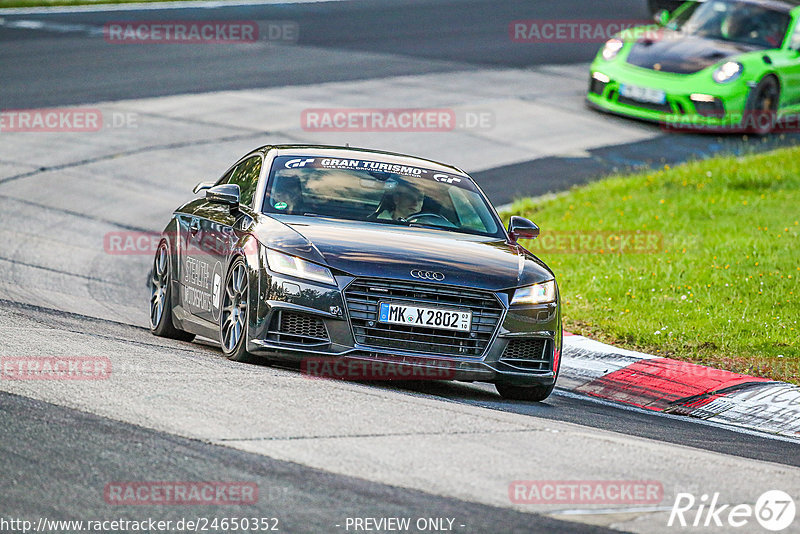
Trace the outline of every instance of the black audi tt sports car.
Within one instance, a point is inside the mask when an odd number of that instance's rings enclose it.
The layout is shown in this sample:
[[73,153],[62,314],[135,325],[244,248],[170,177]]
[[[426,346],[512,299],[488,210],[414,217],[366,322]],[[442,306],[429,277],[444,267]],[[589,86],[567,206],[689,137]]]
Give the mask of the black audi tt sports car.
[[562,337],[559,291],[552,271],[516,240],[537,237],[539,230],[535,223],[513,216],[507,230],[481,190],[466,173],[454,167],[419,158],[379,151],[325,146],[285,145],[260,147],[239,160],[215,182],[198,184],[194,191],[203,195],[177,208],[162,234],[151,274],[150,327],[155,335],[190,340],[196,335],[218,340],[227,358],[245,362],[258,355],[273,360],[376,363],[414,372],[397,372],[397,378],[422,375],[438,379],[493,382],[503,397],[524,400],[544,400],[551,392],[558,376]]

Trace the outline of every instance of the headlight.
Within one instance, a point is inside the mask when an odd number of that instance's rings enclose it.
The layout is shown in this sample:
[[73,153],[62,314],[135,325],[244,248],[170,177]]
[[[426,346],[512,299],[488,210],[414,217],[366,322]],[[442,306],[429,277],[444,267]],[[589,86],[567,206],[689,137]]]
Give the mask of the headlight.
[[512,299],[511,305],[524,304],[540,304],[554,302],[556,298],[556,288],[555,279],[550,281],[523,287],[516,290]]
[[714,71],[713,76],[714,81],[718,83],[725,83],[733,81],[740,76],[743,70],[743,65],[737,62],[730,61],[723,64]]
[[276,272],[304,279],[336,285],[335,280],[330,270],[323,266],[309,262],[300,258],[282,253],[271,249],[267,249],[266,254],[267,263],[270,269]]
[[623,47],[624,45],[623,41],[616,38],[612,38],[605,43],[602,53],[602,57],[606,60],[609,61],[615,58]]

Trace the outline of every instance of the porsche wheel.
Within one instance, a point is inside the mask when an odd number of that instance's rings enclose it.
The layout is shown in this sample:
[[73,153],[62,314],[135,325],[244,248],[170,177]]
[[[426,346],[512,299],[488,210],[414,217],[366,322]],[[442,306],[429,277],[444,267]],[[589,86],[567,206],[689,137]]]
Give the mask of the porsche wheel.
[[773,76],[766,76],[751,92],[746,105],[745,120],[746,130],[758,135],[767,135],[773,130],[775,125],[780,95],[780,90],[778,82]]
[[162,241],[159,245],[153,264],[150,285],[151,292],[150,299],[150,328],[152,333],[158,336],[185,341],[192,341],[196,335],[174,328],[171,300],[171,283],[170,254],[166,241]]
[[239,362],[253,362],[255,358],[246,351],[246,339],[248,315],[248,273],[244,262],[241,257],[234,260],[227,275],[220,316],[220,340],[223,352],[228,359]]

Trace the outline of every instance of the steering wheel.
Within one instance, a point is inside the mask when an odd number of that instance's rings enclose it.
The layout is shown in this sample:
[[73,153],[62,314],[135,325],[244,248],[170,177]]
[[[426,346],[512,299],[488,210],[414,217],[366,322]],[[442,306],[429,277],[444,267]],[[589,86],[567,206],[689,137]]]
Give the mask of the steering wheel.
[[413,223],[420,219],[427,217],[430,217],[442,220],[449,226],[454,227],[455,225],[445,217],[443,215],[435,213],[417,213],[405,218],[405,222]]

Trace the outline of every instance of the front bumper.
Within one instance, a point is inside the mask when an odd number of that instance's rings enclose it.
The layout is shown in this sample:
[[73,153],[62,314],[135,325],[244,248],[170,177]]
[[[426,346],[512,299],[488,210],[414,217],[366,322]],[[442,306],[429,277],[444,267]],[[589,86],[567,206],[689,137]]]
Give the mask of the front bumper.
[[[552,385],[556,380],[562,341],[560,309],[558,302],[541,305],[509,307],[509,292],[494,292],[409,281],[337,276],[337,288],[314,284],[272,273],[261,277],[258,286],[258,304],[251,309],[247,351],[270,358],[297,362],[304,371],[324,369],[338,378],[388,380],[421,379],[502,382],[520,385]],[[468,333],[454,333],[378,323],[375,308],[365,296],[365,287],[381,292],[371,300],[414,302],[413,296],[431,306],[431,294],[439,294],[439,305],[445,307],[473,307],[473,330]],[[324,359],[367,363],[370,365],[328,366],[319,364]],[[459,293],[460,305],[447,301]],[[486,303],[487,310],[480,310],[479,302]]]
[[[621,59],[610,62],[596,60],[591,66],[586,100],[589,105],[597,109],[625,116],[658,123],[668,130],[724,129],[737,127],[742,121],[749,89],[744,81],[737,80],[727,84],[718,84],[712,81],[707,70],[691,74],[680,74],[660,72],[630,65]],[[623,96],[620,91],[622,83],[646,89],[664,91],[666,98],[663,103],[646,102]]]

